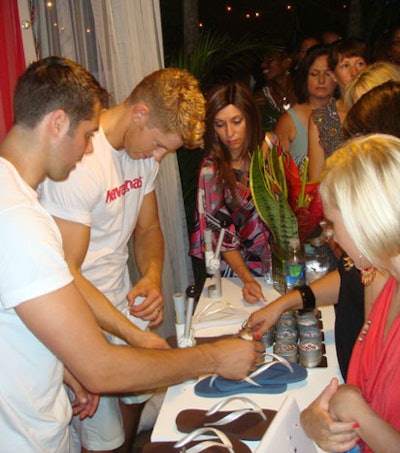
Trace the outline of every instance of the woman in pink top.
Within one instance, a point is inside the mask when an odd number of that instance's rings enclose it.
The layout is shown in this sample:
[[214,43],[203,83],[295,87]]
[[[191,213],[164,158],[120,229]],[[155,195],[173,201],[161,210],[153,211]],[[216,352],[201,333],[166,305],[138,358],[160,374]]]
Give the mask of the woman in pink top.
[[[336,423],[326,423],[325,441],[319,444],[330,451],[344,452],[358,444],[358,451],[371,453],[375,452],[398,453],[400,444],[400,351],[400,203],[398,195],[400,168],[400,139],[389,135],[376,134],[357,138],[347,143],[327,160],[320,187],[320,191],[326,217],[332,222],[336,241],[341,245],[364,276],[373,279],[377,269],[389,277],[373,303],[355,344],[352,355],[346,384],[338,387],[337,380],[333,380],[315,404],[325,406]],[[301,421],[308,435],[315,438],[315,428],[311,424],[310,407],[302,412]]]

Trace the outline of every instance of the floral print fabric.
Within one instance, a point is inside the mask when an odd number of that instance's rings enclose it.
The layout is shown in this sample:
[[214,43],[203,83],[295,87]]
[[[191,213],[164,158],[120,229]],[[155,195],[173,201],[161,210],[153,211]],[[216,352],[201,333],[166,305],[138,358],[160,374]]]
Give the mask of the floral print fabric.
[[[215,166],[211,157],[206,157],[202,163],[198,182],[197,205],[194,230],[191,236],[191,245],[190,254],[198,258],[204,259],[204,230],[209,227],[213,232],[214,251],[215,250],[221,227],[221,220],[226,219],[230,224],[225,234],[221,249],[221,251],[237,250],[241,252],[245,262],[251,273],[256,276],[262,276],[266,271],[270,256],[269,239],[270,233],[267,227],[259,217],[251,197],[248,172],[235,170],[236,182],[236,193],[237,201],[233,202],[232,194],[228,188],[224,188],[219,184]],[[232,273],[226,262],[221,259],[221,269],[224,276],[232,276]]]

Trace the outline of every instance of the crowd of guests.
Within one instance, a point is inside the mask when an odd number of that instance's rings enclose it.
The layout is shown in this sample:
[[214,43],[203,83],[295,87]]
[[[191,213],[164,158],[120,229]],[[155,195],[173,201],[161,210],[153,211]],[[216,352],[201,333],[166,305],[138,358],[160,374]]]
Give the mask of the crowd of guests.
[[[228,243],[223,244],[222,256],[231,275],[237,275],[243,281],[243,298],[251,303],[264,297],[259,291],[249,292],[250,274],[260,276],[260,268],[253,265],[254,232],[246,221],[251,211],[252,226],[257,212],[247,184],[249,163],[254,149],[243,137],[246,133],[250,138],[253,124],[249,124],[244,102],[252,93],[262,115],[265,137],[260,146],[268,149],[271,139],[279,142],[302,171],[304,159],[308,158],[308,180],[320,182],[325,218],[334,225],[334,241],[338,268],[308,286],[312,293],[296,290],[284,295],[265,308],[254,312],[247,323],[255,338],[260,338],[273,327],[283,312],[315,305],[334,304],[336,313],[335,329],[338,359],[343,377],[349,384],[340,387],[335,379],[325,391],[302,415],[302,423],[308,435],[327,451],[346,451],[358,444],[366,451],[397,451],[400,440],[400,426],[396,414],[400,408],[399,402],[391,396],[396,390],[384,389],[384,376],[390,375],[398,385],[400,381],[399,366],[387,355],[386,335],[394,336],[400,319],[400,311],[396,296],[398,289],[395,264],[400,245],[398,237],[389,236],[396,245],[385,242],[377,255],[370,255],[370,242],[380,240],[360,235],[360,231],[371,230],[386,236],[378,226],[393,221],[394,234],[397,216],[383,212],[393,201],[395,183],[390,192],[388,183],[376,194],[367,175],[358,188],[359,198],[354,199],[358,175],[355,168],[371,155],[365,174],[379,174],[384,161],[400,151],[398,136],[400,68],[396,60],[398,30],[393,30],[388,57],[372,61],[370,49],[362,39],[327,35],[328,43],[309,36],[300,43],[297,54],[290,53],[285,47],[269,47],[261,63],[266,84],[261,90],[251,93],[249,88],[234,82],[214,88],[234,96],[223,98],[216,108],[212,101],[207,103],[207,134],[213,134],[214,146],[205,146],[206,156],[200,171],[195,232],[192,237],[191,253],[201,257],[202,230],[208,226],[218,230],[219,209],[229,214],[231,225]],[[362,329],[370,332],[363,348],[357,341]],[[376,422],[388,436],[383,438],[373,427]],[[372,341],[380,341],[385,345],[382,350],[372,346]],[[370,217],[370,221],[360,215],[363,204]],[[379,403],[373,395],[381,391],[386,393]],[[266,260],[267,244],[259,259],[261,263]],[[231,261],[230,256],[239,251],[242,258]],[[374,148],[381,150],[381,157],[375,159]],[[375,360],[377,350],[386,357]],[[359,416],[358,411],[365,411],[365,416]],[[238,163],[237,156],[244,156]],[[226,170],[221,168],[225,160]]]
[[[217,244],[222,219],[229,225],[221,246],[222,270],[225,276],[238,276],[242,282],[243,299],[252,304],[265,299],[258,278],[264,275],[271,261],[271,231],[259,216],[249,188],[249,170],[253,152],[260,146],[266,154],[278,142],[310,180],[318,182],[326,220],[331,223],[339,250],[336,269],[311,284],[306,292],[296,289],[251,315],[247,324],[255,341],[272,328],[283,311],[328,304],[336,305],[335,330],[339,363],[346,385],[333,380],[311,406],[302,412],[301,420],[306,433],[327,451],[344,452],[359,444],[365,452],[396,452],[400,443],[398,343],[400,339],[400,236],[400,204],[397,193],[400,170],[400,26],[393,29],[387,49],[373,64],[365,41],[328,31],[320,37],[306,36],[294,53],[284,46],[268,46],[261,62],[266,85],[256,92],[240,80],[217,84],[203,95],[195,78],[186,71],[173,68],[158,70],[143,79],[123,103],[108,109],[108,94],[86,70],[65,58],[50,57],[31,64],[19,80],[14,95],[15,123],[0,145],[1,235],[0,323],[4,340],[0,347],[2,360],[0,421],[3,428],[0,445],[2,451],[72,451],[74,445],[82,451],[130,451],[144,403],[155,389],[211,372],[232,379],[242,379],[263,361],[264,346],[259,342],[233,338],[191,348],[171,350],[165,340],[146,328],[159,325],[163,318],[163,296],[161,290],[163,243],[154,184],[162,157],[182,146],[191,149],[204,145],[205,156],[199,171],[194,229],[190,238],[190,255],[204,260],[204,231],[210,229]],[[131,283],[127,267],[129,238],[134,235],[134,256],[142,278]]]

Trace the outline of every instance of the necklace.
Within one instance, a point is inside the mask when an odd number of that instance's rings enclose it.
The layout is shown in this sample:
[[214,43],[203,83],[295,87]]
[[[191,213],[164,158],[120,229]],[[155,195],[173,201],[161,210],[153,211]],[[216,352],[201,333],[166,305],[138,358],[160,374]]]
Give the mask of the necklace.
[[[274,84],[272,83],[269,88],[270,94],[279,110],[283,110],[287,111],[291,106],[291,103],[290,98],[294,90],[294,86],[290,87],[288,91],[283,90],[278,84]],[[264,88],[268,89],[268,87]],[[264,93],[265,95],[265,90]]]

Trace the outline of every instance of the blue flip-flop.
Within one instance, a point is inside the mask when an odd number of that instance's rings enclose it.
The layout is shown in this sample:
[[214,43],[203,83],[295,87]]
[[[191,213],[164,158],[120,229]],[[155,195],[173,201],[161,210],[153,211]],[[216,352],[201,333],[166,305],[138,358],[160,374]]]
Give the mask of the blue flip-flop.
[[195,385],[194,390],[196,395],[204,397],[220,397],[229,396],[246,393],[254,393],[275,394],[284,393],[287,389],[287,384],[277,384],[259,385],[255,386],[245,381],[232,381],[235,385],[228,389],[221,390],[215,387],[215,380],[212,375],[201,380]]
[[295,363],[291,363],[279,355],[272,353],[266,353],[266,355],[272,356],[275,360],[265,363],[243,380],[239,381],[226,379],[215,375],[204,379],[198,382],[195,387],[195,393],[201,396],[208,396],[212,397],[227,396],[243,393],[264,393],[275,394],[284,392],[287,388],[287,384],[304,380],[307,376],[307,369],[301,365]]

